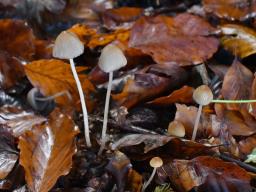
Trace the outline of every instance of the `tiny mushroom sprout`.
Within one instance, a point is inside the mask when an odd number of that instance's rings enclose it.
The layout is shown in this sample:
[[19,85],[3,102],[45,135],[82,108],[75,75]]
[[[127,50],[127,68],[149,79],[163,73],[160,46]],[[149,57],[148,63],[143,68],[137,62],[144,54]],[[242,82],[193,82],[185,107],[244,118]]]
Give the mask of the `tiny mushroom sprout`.
[[150,163],[149,163],[152,168],[153,166],[153,170],[151,175],[147,182],[145,183],[144,184],[142,188],[142,192],[144,192],[149,185],[153,179],[156,172],[157,168],[161,167],[163,164],[163,162],[161,158],[159,157],[153,157],[150,161]]
[[206,85],[202,85],[195,89],[195,90],[193,94],[193,98],[199,105],[199,107],[196,118],[193,131],[192,138],[193,142],[195,140],[199,124],[200,118],[202,111],[202,107],[206,105],[207,105],[212,102],[213,98],[213,94],[210,88]]
[[101,139],[101,146],[98,155],[102,155],[101,154],[105,147],[106,139],[106,134],[108,118],[109,105],[111,90],[112,86],[113,74],[114,71],[118,70],[123,67],[127,64],[127,60],[121,49],[114,45],[110,44],[106,46],[105,46],[102,51],[99,59],[99,63],[98,64],[101,70],[107,73],[109,73],[109,78],[105,103],[104,114],[103,125]]
[[185,136],[185,128],[182,123],[178,122],[180,121],[173,120],[175,121],[170,122],[168,128],[168,134],[172,136],[183,137]]
[[64,59],[69,59],[70,64],[73,75],[76,82],[78,91],[80,98],[82,108],[84,124],[85,139],[88,147],[91,147],[91,143],[90,139],[89,130],[88,115],[85,100],[83,91],[78,75],[76,71],[74,62],[73,58],[80,56],[84,51],[84,45],[74,33],[67,31],[62,31],[56,39],[55,42],[53,49],[53,56],[57,58]]

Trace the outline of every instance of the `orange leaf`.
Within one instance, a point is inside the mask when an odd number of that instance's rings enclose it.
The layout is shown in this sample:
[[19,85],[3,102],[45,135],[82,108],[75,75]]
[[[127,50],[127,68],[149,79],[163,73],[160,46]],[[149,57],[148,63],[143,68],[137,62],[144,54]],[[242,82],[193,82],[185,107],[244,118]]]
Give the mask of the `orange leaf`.
[[71,168],[72,164],[72,157],[76,150],[75,142],[75,137],[78,133],[78,130],[70,116],[70,115],[62,113],[59,109],[55,109],[50,115],[48,122],[39,126],[35,126],[32,130],[27,132],[22,136],[20,138],[18,146],[20,150],[20,164],[24,167],[25,171],[25,175],[26,181],[28,186],[31,191],[43,192],[47,192],[53,187],[57,180],[60,176],[68,174]]

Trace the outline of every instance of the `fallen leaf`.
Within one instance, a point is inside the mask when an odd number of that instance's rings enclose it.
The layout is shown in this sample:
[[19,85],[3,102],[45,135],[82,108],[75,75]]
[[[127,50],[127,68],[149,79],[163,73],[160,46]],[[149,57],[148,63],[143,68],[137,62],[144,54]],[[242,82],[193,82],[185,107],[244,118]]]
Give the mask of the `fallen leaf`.
[[27,60],[32,60],[32,58],[35,52],[34,41],[35,38],[32,31],[25,22],[21,20],[1,19],[0,24],[0,36],[3,37],[0,42],[0,50],[8,52],[9,54],[14,56],[20,59]]
[[210,33],[214,32],[215,29],[208,23],[199,17],[190,14],[184,13],[185,14],[180,14],[175,17],[160,16],[154,17],[142,17],[136,22],[132,28],[129,42],[129,46],[140,50],[146,54],[150,55],[156,62],[161,64],[166,63],[176,63],[182,66],[192,65],[195,64],[199,64],[212,57],[213,54],[217,51],[218,47],[218,40],[213,37],[209,37]]
[[1,77],[0,82],[0,86],[1,88],[6,89],[10,88],[13,86],[22,79],[25,75],[24,69],[22,64],[18,59],[13,56],[12,56],[5,52],[0,51],[0,73]]
[[251,191],[250,181],[251,179],[250,175],[243,169],[237,165],[233,163],[225,162],[219,159],[213,157],[207,156],[200,156],[190,160],[175,160],[172,162],[163,166],[162,170],[168,175],[170,180],[175,186],[178,191],[189,191],[195,187],[203,186],[204,192],[206,188],[208,192],[209,191],[220,192],[227,191],[232,191],[235,189],[240,192],[245,191]]
[[164,106],[170,105],[176,103],[183,103],[187,104],[188,103],[192,103],[193,101],[193,94],[194,88],[187,86],[183,86],[183,87],[177,90],[173,91],[170,95],[161,97],[147,103],[149,103],[150,104]]
[[25,111],[19,108],[15,107],[11,107],[5,106],[6,107],[1,107],[0,112],[0,125],[5,129],[12,133],[13,136],[17,138],[23,134],[25,132],[29,130],[31,130],[34,125],[38,125],[46,121],[47,120],[45,117],[34,114],[32,111]]
[[[227,72],[224,78],[224,79],[221,92],[225,100],[239,100],[248,99],[250,98],[251,88],[253,80],[254,77],[252,72],[238,61],[236,58],[233,63]],[[242,106],[243,105],[235,104],[227,104],[227,108],[230,110],[239,110]]]
[[[66,95],[56,98],[57,103],[63,106],[68,106],[71,104],[75,105],[79,110],[81,106],[79,102],[80,100],[77,89],[76,83],[73,76],[70,65],[60,60],[53,59],[49,60],[42,60],[34,61],[29,64],[25,65],[25,71],[28,78],[33,85],[35,87],[39,88],[41,93],[46,96],[50,96],[60,92],[67,91],[73,97],[71,102]],[[93,105],[90,99],[90,93],[95,92],[94,86],[90,82],[85,75],[80,75],[79,77],[84,91],[86,95],[86,100],[88,107],[88,112],[93,109],[89,106],[93,106]],[[78,67],[78,73],[82,70],[81,67]]]
[[25,171],[25,175],[26,181],[28,186],[31,191],[40,192],[46,192],[50,190],[54,185],[59,177],[63,175],[67,175],[71,168],[72,164],[72,156],[76,151],[75,140],[75,136],[79,133],[78,129],[75,125],[69,114],[62,113],[59,109],[56,109],[50,114],[49,119],[46,123],[41,125],[35,126],[20,137],[19,144],[18,146],[20,150],[20,164],[24,167]]
[[130,190],[134,192],[140,192],[142,187],[142,176],[134,170],[132,169],[130,169],[128,175],[128,182],[127,180],[128,186],[128,190]]
[[244,158],[251,153],[254,148],[255,148],[256,144],[256,135],[252,135],[254,136],[247,137],[246,139],[239,141],[238,146],[241,154],[243,158]]
[[241,25],[233,24],[227,24],[221,26],[221,30],[224,35],[225,36],[221,38],[221,42],[225,49],[229,50],[231,52],[235,55],[239,56],[240,58],[244,58],[251,55],[256,53],[256,31],[250,28]]
[[244,20],[255,16],[256,6],[256,1],[254,0],[250,1],[244,0],[238,0],[240,1],[234,0],[203,0],[203,6],[205,11],[209,13],[213,13],[215,15],[220,18],[224,18],[230,20]]

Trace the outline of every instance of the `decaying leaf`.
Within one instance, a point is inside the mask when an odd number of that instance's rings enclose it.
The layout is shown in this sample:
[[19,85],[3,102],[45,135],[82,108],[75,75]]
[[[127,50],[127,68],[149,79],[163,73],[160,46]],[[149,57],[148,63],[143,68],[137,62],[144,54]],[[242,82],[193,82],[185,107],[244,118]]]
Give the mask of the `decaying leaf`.
[[212,57],[212,56],[217,50],[219,44],[217,39],[213,37],[208,37],[213,31],[214,33],[214,28],[208,23],[199,17],[185,13],[184,14],[180,14],[175,17],[160,16],[154,17],[142,17],[136,22],[132,28],[131,32],[131,36],[129,42],[130,47],[136,48],[149,55],[158,63],[176,63],[182,66],[192,65],[195,64],[199,64]]
[[1,107],[0,112],[0,126],[4,127],[6,129],[13,134],[13,136],[17,137],[17,138],[23,134],[25,132],[29,130],[31,130],[34,125],[38,125],[46,121],[46,118],[42,116],[36,115],[33,112],[25,111],[19,108],[15,107],[9,107],[5,106],[7,107]]
[[170,105],[176,103],[192,103],[193,101],[193,97],[192,99],[194,88],[187,86],[183,86],[183,87],[177,90],[173,91],[170,95],[161,97],[147,103],[150,103],[148,104],[159,105],[165,106]]
[[0,45],[0,50],[8,52],[9,54],[21,59],[30,60],[31,60],[35,51],[34,42],[33,44],[34,39],[35,39],[32,31],[25,22],[21,20],[1,19],[0,22],[0,36],[5,38],[1,38]]
[[243,169],[237,165],[233,163],[225,162],[219,159],[213,157],[205,156],[200,156],[190,160],[175,160],[169,164],[164,165],[163,169],[165,174],[167,174],[170,180],[175,186],[178,191],[189,191],[193,188],[203,186],[204,191],[219,192],[228,191],[232,191],[235,189],[236,192],[251,191],[250,181],[251,179],[250,175]]
[[240,58],[244,58],[251,55],[256,53],[256,31],[250,28],[241,25],[231,24],[221,25],[221,29],[222,33],[226,36],[222,37],[221,41],[224,47],[225,48],[230,51],[235,55],[239,56]]
[[[238,61],[239,60],[235,59],[232,65],[227,72],[224,78],[224,79],[221,92],[225,100],[236,100],[249,99],[250,97],[251,88],[253,80],[254,77],[252,72]],[[242,106],[238,104],[229,104],[228,103],[227,108],[231,110],[238,110]]]
[[[52,59],[50,60],[42,60],[34,61],[29,64],[25,65],[25,71],[28,78],[32,84],[36,87],[40,89],[41,93],[47,96],[50,96],[60,92],[68,91],[72,98],[72,102],[66,95],[56,98],[56,102],[61,105],[66,106],[71,104],[76,105],[79,110],[80,106],[79,101],[79,97],[75,81],[71,71],[70,65],[64,62],[59,60]],[[90,82],[90,81],[86,79],[86,75],[80,75],[80,80],[84,91],[87,96],[86,99],[88,106],[88,110],[91,110],[92,103],[90,101],[89,97],[90,93],[94,92],[94,86]],[[78,71],[81,71],[80,67]]]
[[0,82],[0,86],[1,88],[6,89],[10,88],[13,86],[22,79],[25,75],[24,69],[22,64],[21,63],[18,59],[14,57],[9,55],[8,53],[0,51],[0,73],[1,77]]
[[28,186],[31,191],[40,192],[46,192],[50,190],[56,182],[60,176],[68,174],[72,164],[72,156],[76,151],[75,140],[75,136],[79,133],[78,129],[75,125],[69,114],[62,113],[57,107],[50,115],[49,120],[45,123],[41,125],[35,126],[20,137],[19,144],[18,146],[20,150],[20,164],[24,167],[25,171],[25,175],[26,181]]
[[248,18],[253,17],[255,16],[256,6],[256,1],[254,0],[246,1],[248,0],[203,0],[203,6],[206,12],[211,13],[221,18],[223,18],[231,20],[244,20]]

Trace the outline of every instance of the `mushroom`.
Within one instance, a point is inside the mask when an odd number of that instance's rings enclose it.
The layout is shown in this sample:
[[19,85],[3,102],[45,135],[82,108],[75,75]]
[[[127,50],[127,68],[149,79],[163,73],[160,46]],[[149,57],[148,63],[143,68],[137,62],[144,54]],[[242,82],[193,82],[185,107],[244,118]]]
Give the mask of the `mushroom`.
[[56,39],[53,49],[53,56],[57,58],[64,59],[69,59],[70,64],[73,75],[76,82],[80,98],[82,109],[83,114],[84,126],[85,140],[88,147],[91,147],[91,143],[90,139],[89,130],[88,115],[85,100],[84,95],[80,81],[78,75],[76,71],[75,66],[73,59],[76,57],[80,56],[84,51],[84,45],[74,33],[67,31],[62,31]]
[[195,140],[198,128],[201,114],[202,112],[202,107],[209,104],[213,99],[213,94],[210,88],[206,85],[202,85],[195,89],[195,90],[193,94],[193,98],[199,105],[199,106],[195,122],[193,131],[192,138],[193,142]]
[[102,155],[101,154],[105,147],[106,139],[106,134],[108,118],[109,105],[111,90],[112,86],[113,74],[114,71],[118,70],[123,67],[127,64],[127,62],[126,58],[121,49],[114,45],[110,44],[106,46],[105,46],[102,51],[100,56],[98,65],[102,71],[106,72],[104,73],[109,73],[109,78],[105,103],[104,114],[103,125],[101,139],[101,146],[98,155]]
[[168,128],[168,134],[172,136],[183,137],[185,136],[185,128],[182,123],[178,122],[180,121],[173,120],[175,121],[170,122]]
[[153,179],[156,172],[157,168],[161,167],[163,164],[163,162],[161,158],[159,157],[153,157],[150,161],[150,163],[149,163],[152,168],[153,166],[153,170],[150,177],[147,182],[143,184],[142,191],[143,192],[144,192],[149,185]]

